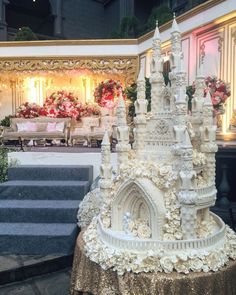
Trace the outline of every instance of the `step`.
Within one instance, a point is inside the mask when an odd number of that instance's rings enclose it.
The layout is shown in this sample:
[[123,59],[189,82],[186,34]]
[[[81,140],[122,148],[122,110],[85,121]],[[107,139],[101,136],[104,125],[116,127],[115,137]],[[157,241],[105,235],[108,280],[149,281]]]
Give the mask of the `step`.
[[92,184],[93,176],[93,166],[89,165],[81,165],[59,166],[61,165],[55,166],[50,166],[44,165],[40,166],[20,165],[22,166],[10,167],[8,170],[8,179],[11,180],[81,180],[79,181],[88,180]]
[[62,200],[0,200],[0,222],[20,222],[39,223],[43,222],[54,223],[77,223],[77,213],[80,201]]
[[52,200],[56,200],[54,199],[63,200],[69,199],[72,200],[81,200],[88,191],[89,191],[90,183],[89,181],[54,181],[56,180],[40,181],[12,180],[13,181],[8,181],[0,184],[0,199],[23,199]]
[[36,254],[38,255],[61,254],[70,254],[73,252],[77,235],[78,235],[78,228],[76,224],[67,223],[61,224],[63,223],[0,223],[0,254],[23,254],[32,255]]

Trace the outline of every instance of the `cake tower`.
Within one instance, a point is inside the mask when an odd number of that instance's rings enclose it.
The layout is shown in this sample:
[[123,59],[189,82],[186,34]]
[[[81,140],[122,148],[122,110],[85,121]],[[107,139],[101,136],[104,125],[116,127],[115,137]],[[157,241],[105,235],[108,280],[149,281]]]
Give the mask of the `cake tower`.
[[[135,140],[134,147],[132,151],[129,144],[129,129],[126,122],[125,104],[121,96],[117,110],[118,126],[117,130],[118,142],[117,146],[118,168],[114,177],[111,171],[109,139],[106,132],[102,145],[102,154],[101,175],[99,196],[101,200],[97,213],[83,234],[86,255],[105,269],[112,268],[122,274],[127,271],[139,272],[160,271],[171,272],[175,270],[179,272],[202,271],[218,270],[230,259],[236,259],[236,238],[234,232],[228,228],[218,216],[209,211],[210,206],[214,205],[216,197],[215,178],[215,154],[217,147],[215,140],[216,128],[213,123],[212,114],[213,110],[210,95],[203,99],[202,95],[204,84],[201,74],[197,77],[196,94],[194,98],[192,115],[188,115],[187,110],[186,83],[186,73],[183,67],[183,54],[181,50],[181,33],[174,17],[171,33],[171,41],[172,47],[170,55],[171,73],[170,72],[171,90],[168,96],[163,79],[163,59],[161,55],[161,43],[160,34],[157,26],[154,34],[150,81],[151,85],[151,112],[147,114],[147,102],[145,98],[145,83],[144,72],[141,67],[137,83],[137,100],[135,104],[136,116],[134,120],[135,126]],[[84,201],[79,211],[82,215],[86,205]]]

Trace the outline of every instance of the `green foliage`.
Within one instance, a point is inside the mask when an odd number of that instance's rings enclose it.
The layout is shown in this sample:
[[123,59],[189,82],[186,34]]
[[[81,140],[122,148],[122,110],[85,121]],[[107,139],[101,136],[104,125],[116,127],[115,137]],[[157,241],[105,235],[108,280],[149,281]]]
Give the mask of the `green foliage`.
[[38,40],[37,36],[34,33],[29,27],[23,27],[19,29],[16,35],[14,40],[17,41],[27,41]]
[[11,152],[17,151],[17,149],[13,148],[9,148],[2,146],[0,146],[0,183],[3,182],[7,181],[8,177],[8,167],[11,167],[16,166],[19,164],[18,160],[15,159],[10,161],[10,164],[8,161],[8,153]]
[[8,161],[7,155],[9,150],[8,149],[4,147],[0,147],[0,182],[3,182],[7,180]]
[[119,29],[111,34],[111,38],[133,38],[137,35],[138,31],[139,23],[138,19],[134,16],[125,16],[127,17],[123,17]]
[[167,86],[169,83],[171,86],[171,82],[169,78],[169,73],[164,73],[163,71],[163,76],[165,85]]
[[164,5],[160,5],[162,6],[155,7],[153,8],[151,13],[147,22],[147,30],[151,30],[155,28],[156,26],[156,20],[158,20],[158,25],[160,26],[173,18],[173,13],[171,9],[168,6]]
[[[127,87],[126,86],[125,93],[127,97],[127,98],[130,102],[129,106],[128,115],[132,120],[135,115],[135,108],[134,104],[137,98],[137,85],[138,84],[134,83],[133,84]],[[148,102],[147,110],[148,112],[151,111],[151,85],[149,79],[150,78],[145,78],[146,82],[146,98]],[[186,93],[188,96],[188,110],[191,111],[192,105],[192,101],[193,95],[195,91],[195,85],[191,85],[186,87]],[[163,74],[165,85],[171,84],[171,82],[167,73],[165,75]]]
[[10,120],[12,116],[8,115],[10,116],[6,116],[3,120],[0,121],[0,126],[10,127]]
[[195,91],[195,87],[192,85],[188,86],[186,88],[186,93],[188,97],[188,110],[191,111],[192,109],[192,99]]

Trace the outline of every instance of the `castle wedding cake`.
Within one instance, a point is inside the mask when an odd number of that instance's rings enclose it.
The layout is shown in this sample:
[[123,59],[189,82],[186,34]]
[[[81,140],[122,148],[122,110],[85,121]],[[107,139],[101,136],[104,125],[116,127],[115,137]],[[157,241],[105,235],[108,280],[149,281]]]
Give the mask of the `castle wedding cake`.
[[163,59],[161,55],[161,40],[157,25],[153,40],[153,52],[150,77],[151,89],[151,112],[147,114],[147,101],[145,97],[145,83],[144,72],[141,67],[137,83],[137,99],[135,103],[136,116],[134,120],[135,126],[134,132],[135,142],[132,150],[129,143],[129,128],[126,121],[126,109],[124,100],[121,96],[117,109],[117,118],[118,122],[117,133],[118,142],[116,147],[117,155],[117,171],[113,173],[110,158],[110,140],[106,132],[102,143],[100,177],[99,187],[92,191],[86,196],[79,209],[78,217],[80,226],[87,226],[83,234],[85,253],[90,260],[96,262],[104,269],[111,268],[121,274],[128,272],[171,272],[176,271],[181,273],[217,271],[225,265],[231,259],[236,259],[236,234],[217,216],[208,210],[215,203],[216,197],[215,179],[216,127],[213,122],[213,109],[210,94],[203,98],[204,78],[200,73],[196,79],[196,91],[192,103],[192,112],[188,115],[186,91],[186,73],[183,66],[183,54],[181,50],[181,33],[174,17],[171,32],[171,48],[170,59],[171,71],[169,75],[171,83],[170,87],[165,86],[163,78]]

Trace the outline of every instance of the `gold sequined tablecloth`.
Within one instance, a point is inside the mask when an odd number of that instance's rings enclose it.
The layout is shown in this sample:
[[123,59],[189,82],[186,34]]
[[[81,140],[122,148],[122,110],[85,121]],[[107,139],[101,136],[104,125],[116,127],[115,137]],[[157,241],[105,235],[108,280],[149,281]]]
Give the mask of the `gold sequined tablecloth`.
[[137,274],[131,273],[127,273],[122,276],[118,276],[117,273],[111,270],[104,270],[97,264],[89,260],[85,255],[83,251],[83,241],[82,236],[83,232],[81,232],[77,240],[75,250],[71,281],[70,295],[90,294],[97,295],[180,295],[236,295],[236,261],[230,261],[230,263],[220,271],[207,273],[191,273],[187,275],[175,273],[168,274],[162,273],[141,273]]

